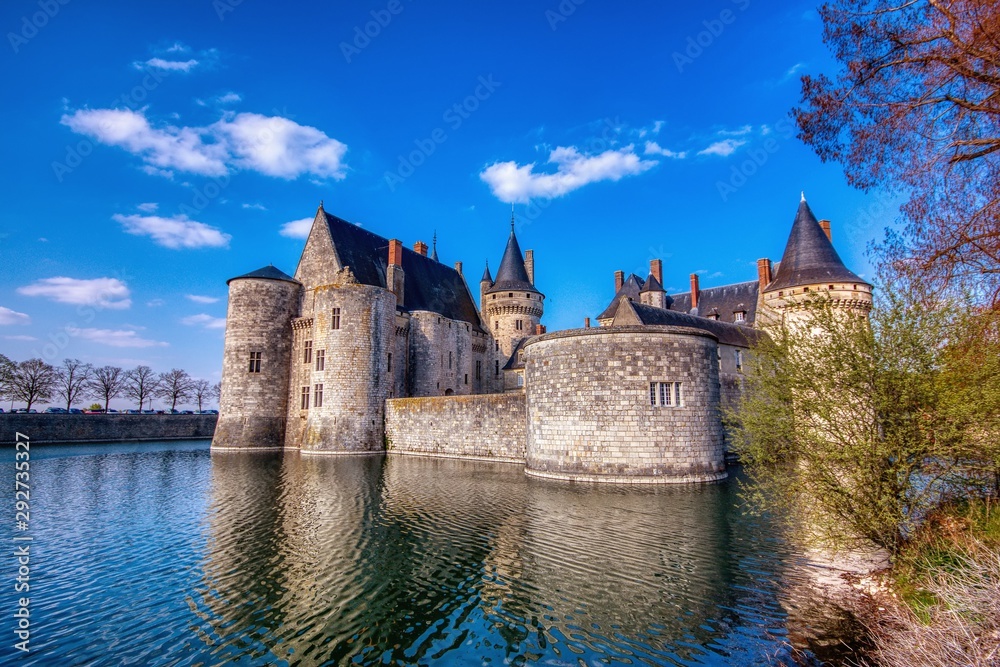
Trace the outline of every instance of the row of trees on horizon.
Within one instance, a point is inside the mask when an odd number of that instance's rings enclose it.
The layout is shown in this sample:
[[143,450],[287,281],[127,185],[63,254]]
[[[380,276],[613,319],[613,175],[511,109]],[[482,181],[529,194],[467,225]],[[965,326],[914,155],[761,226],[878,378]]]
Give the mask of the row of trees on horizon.
[[111,400],[120,397],[134,401],[139,410],[150,409],[154,399],[162,399],[174,411],[178,404],[193,403],[200,412],[208,402],[218,400],[222,384],[191,377],[185,370],[178,369],[157,373],[150,366],[140,365],[128,370],[112,365],[96,367],[76,359],[65,359],[57,367],[38,358],[15,362],[0,353],[0,399],[23,402],[29,410],[35,405],[43,403],[57,404],[69,410],[77,402],[83,399],[100,400],[106,412]]

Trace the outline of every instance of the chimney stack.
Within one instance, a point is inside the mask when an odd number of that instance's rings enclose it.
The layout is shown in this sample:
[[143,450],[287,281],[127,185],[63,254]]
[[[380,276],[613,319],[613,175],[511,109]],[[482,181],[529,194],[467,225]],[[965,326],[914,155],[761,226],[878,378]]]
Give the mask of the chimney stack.
[[662,269],[662,260],[658,259],[650,260],[650,272],[657,280],[661,285],[663,284]]
[[585,319],[585,328],[590,328],[591,326],[591,318],[587,317]]
[[386,275],[387,287],[397,296],[397,305],[402,307],[404,300],[404,273],[402,267],[402,253],[403,247],[402,242],[396,239],[389,240],[388,257],[388,265]]
[[700,292],[699,283],[699,276],[695,273],[690,274],[691,296],[691,310],[695,312],[697,311]]
[[820,220],[819,225],[826,235],[828,239],[832,244],[832,237],[831,224],[829,220]]
[[546,333],[546,328],[545,326],[541,324],[537,324],[536,327],[536,335],[541,335],[545,333]]
[[422,241],[416,241],[413,248],[415,252],[421,255],[426,257],[428,253],[428,248],[427,244]]
[[463,262],[460,261],[456,261],[454,267],[456,271],[459,275],[463,275]]
[[615,271],[614,275],[615,279],[615,291],[616,295],[621,288],[624,282],[624,272],[619,270],[620,271]]
[[772,280],[772,262],[769,258],[757,259],[758,280],[761,293]]
[[530,282],[534,286],[534,259],[533,250],[525,250],[524,264]]

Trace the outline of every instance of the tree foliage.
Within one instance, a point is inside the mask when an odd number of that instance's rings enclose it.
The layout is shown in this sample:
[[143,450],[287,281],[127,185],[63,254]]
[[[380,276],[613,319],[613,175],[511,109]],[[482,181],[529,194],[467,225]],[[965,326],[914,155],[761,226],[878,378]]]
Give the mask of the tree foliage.
[[201,379],[191,381],[191,396],[195,401],[199,412],[203,411],[203,404],[208,400],[214,396],[214,388],[207,380]]
[[846,315],[819,298],[807,305],[810,325],[777,327],[757,347],[746,365],[746,381],[741,401],[728,416],[741,454],[762,491],[761,501],[788,509],[803,519],[801,525],[819,540],[844,547],[863,540],[897,553],[922,517],[951,493],[984,489],[988,481],[996,479],[1000,455],[996,434],[1000,432],[1000,346],[982,350],[977,340],[983,326],[995,331],[998,322],[964,304],[938,303],[933,307],[896,286],[882,291],[870,321],[863,317]]
[[898,261],[908,263],[936,288],[959,285],[976,292],[977,299],[1000,306],[1000,5],[994,0],[830,0],[819,9],[825,25],[824,38],[843,67],[836,78],[804,76],[802,81],[803,105],[794,111],[801,137],[822,159],[842,162],[849,182],[862,189],[882,188],[908,196],[902,210],[905,225],[902,238],[888,245]]

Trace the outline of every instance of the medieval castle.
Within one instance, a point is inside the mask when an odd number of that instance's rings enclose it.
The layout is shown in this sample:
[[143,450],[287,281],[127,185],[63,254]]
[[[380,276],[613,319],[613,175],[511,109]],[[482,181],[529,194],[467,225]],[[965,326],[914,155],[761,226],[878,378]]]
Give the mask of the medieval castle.
[[546,296],[535,287],[533,251],[522,252],[512,227],[495,279],[487,268],[479,283],[478,309],[460,263],[445,267],[422,241],[410,249],[328,213],[320,205],[293,278],[271,265],[230,280],[219,419],[212,450],[291,449],[306,454],[399,453],[508,461],[523,464],[528,474],[559,479],[624,482],[712,481],[725,477],[725,445],[719,407],[737,396],[745,355],[769,323],[797,316],[796,304],[818,292],[845,310],[867,312],[871,306],[871,286],[847,269],[832,246],[829,222],[816,220],[803,195],[780,263],[759,259],[757,280],[701,290],[695,273],[688,293],[668,295],[662,286],[662,261],[653,259],[647,278],[615,272],[615,295],[594,326],[549,333],[541,323]]

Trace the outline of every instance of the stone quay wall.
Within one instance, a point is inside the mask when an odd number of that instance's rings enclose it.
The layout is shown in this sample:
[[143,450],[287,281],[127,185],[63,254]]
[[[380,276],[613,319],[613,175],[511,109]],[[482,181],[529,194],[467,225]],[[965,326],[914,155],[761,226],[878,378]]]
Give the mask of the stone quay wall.
[[526,426],[526,408],[524,394],[489,394],[483,395],[394,399],[385,402],[386,452],[441,457],[482,459],[523,464],[525,460]]
[[[720,397],[717,339],[710,333],[694,328],[663,326],[631,326],[570,330],[541,336],[525,345],[526,398],[528,415],[527,474],[558,479],[623,483],[673,483],[713,481],[725,478],[723,431],[719,413]],[[660,383],[680,383],[681,404],[661,405]],[[656,383],[655,403],[650,399],[650,383]]]
[[79,443],[207,439],[213,438],[218,415],[128,415],[124,414],[98,415],[56,414],[6,414],[0,414],[0,435],[5,443],[14,443],[17,432],[28,436],[32,444],[57,443]]

